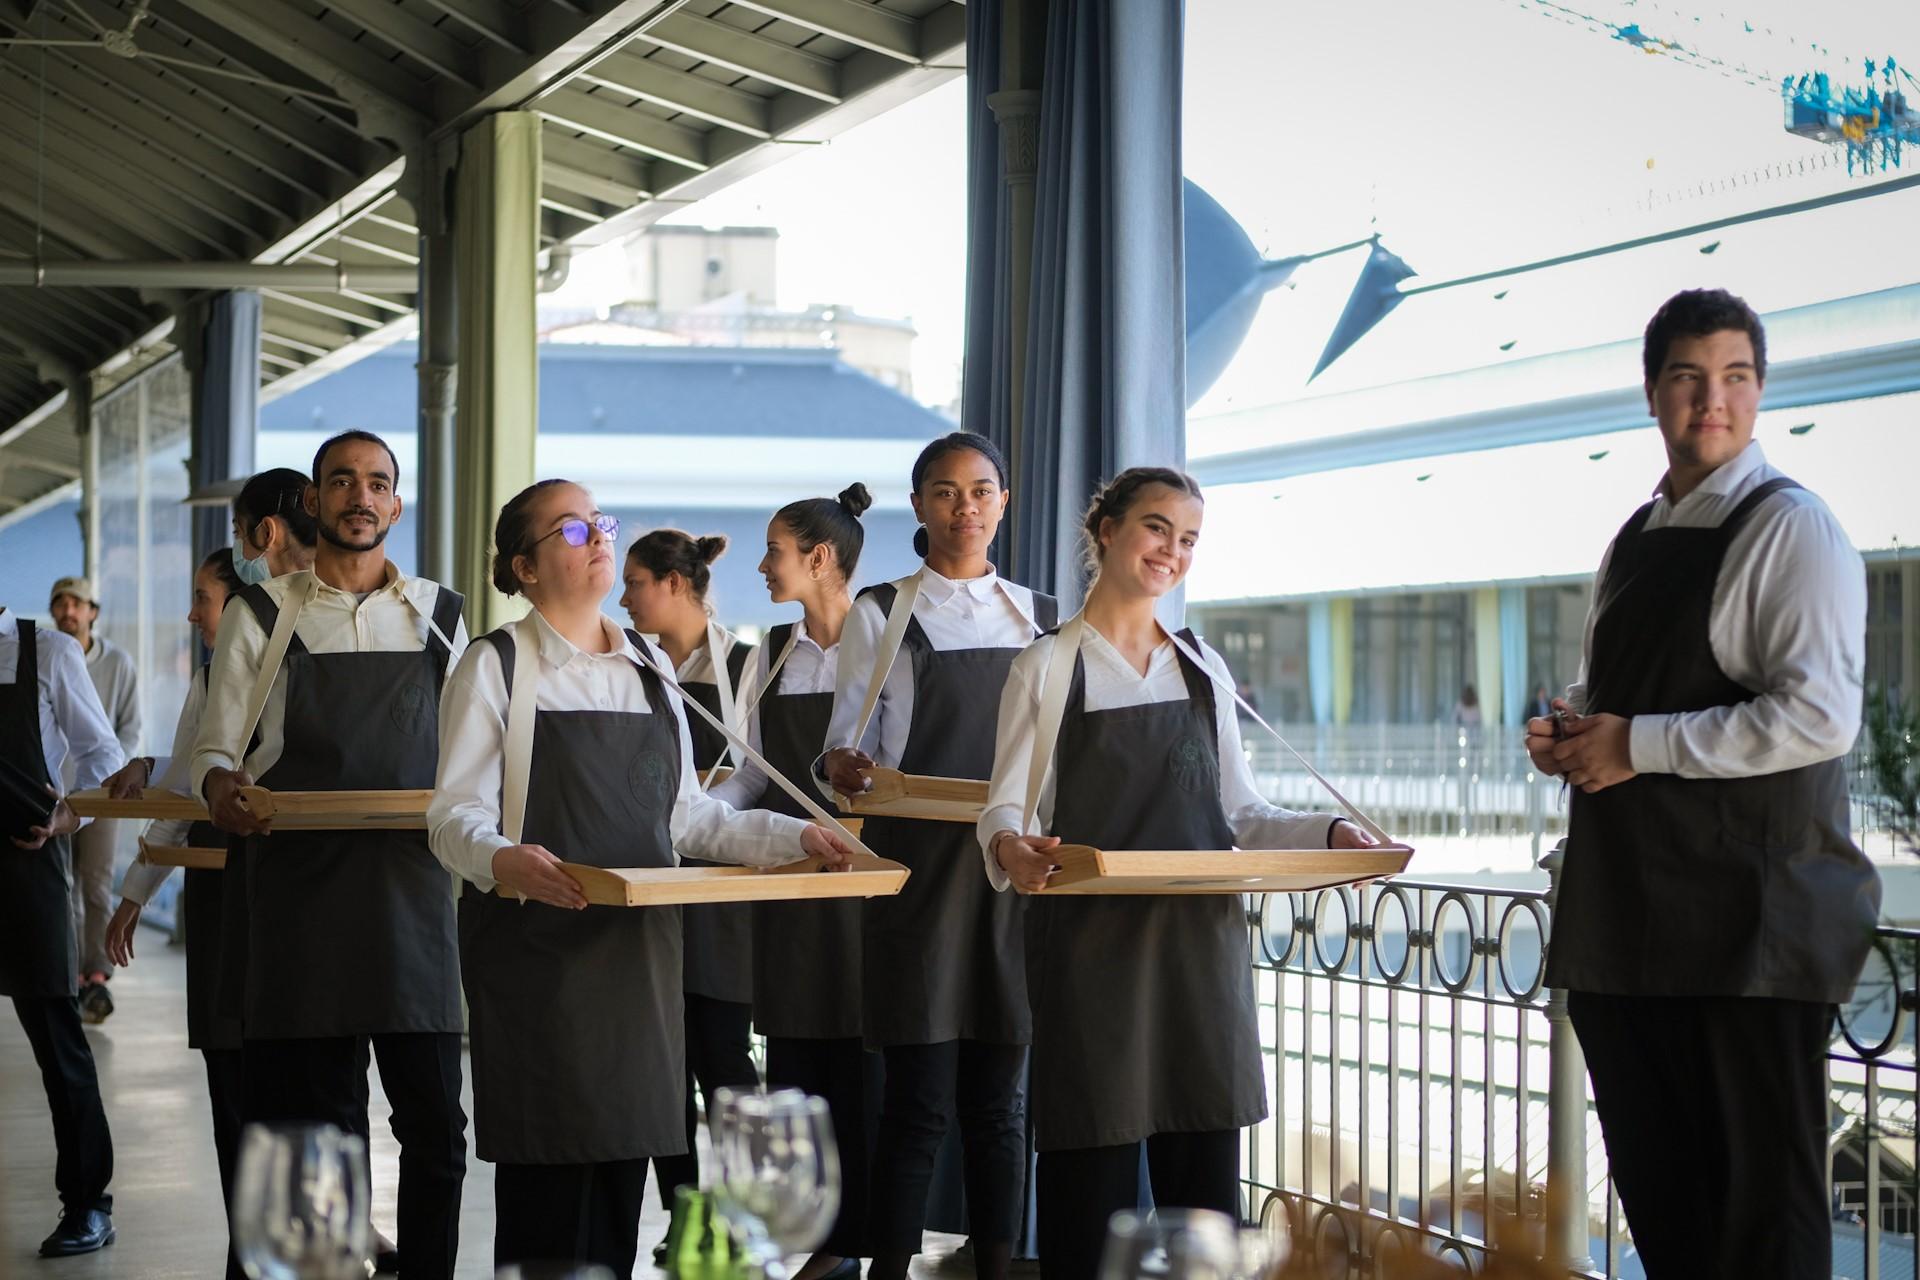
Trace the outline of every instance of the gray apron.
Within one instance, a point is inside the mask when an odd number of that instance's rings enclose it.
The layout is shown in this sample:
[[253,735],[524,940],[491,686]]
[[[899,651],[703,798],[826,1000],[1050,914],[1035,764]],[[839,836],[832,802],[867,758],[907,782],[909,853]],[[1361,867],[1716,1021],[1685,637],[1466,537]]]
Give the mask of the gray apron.
[[[625,908],[591,906],[577,912],[499,896],[465,883],[459,903],[460,963],[469,1006],[477,1154],[484,1160],[521,1164],[583,1164],[685,1153],[680,909],[673,907]],[[603,867],[673,866],[669,827],[680,771],[676,716],[659,678],[635,665],[652,713],[537,711],[522,839],[568,861]],[[511,690],[516,656],[510,631],[499,630],[483,638],[500,653],[505,686]]]
[[[285,831],[249,839],[245,874],[247,931],[243,1023],[247,1039],[335,1037],[390,1033],[457,1033],[462,1030],[452,888],[447,873],[430,852],[425,831]],[[278,790],[431,789],[436,781],[438,699],[450,653],[432,633],[421,651],[311,653],[295,635],[285,657],[286,699],[283,755],[258,781]],[[432,612],[444,635],[457,627],[461,596],[441,586]],[[270,635],[279,612],[265,591],[253,586],[241,595]]]
[[[1880,878],[1850,838],[1844,759],[1838,758],[1771,775],[1690,780],[1671,774],[1643,774],[1594,794],[1573,791],[1568,842],[1546,967],[1546,984],[1557,989],[1630,996],[1760,996],[1834,1004],[1848,999],[1872,941],[1880,900]],[[1683,713],[1748,702],[1757,695],[1726,675],[1711,650],[1710,623],[1713,596],[1728,545],[1761,500],[1795,483],[1782,477],[1758,486],[1718,528],[1644,528],[1653,504],[1638,510],[1618,534],[1594,604],[1596,619],[1586,689],[1587,712],[1627,716]]]
[[[859,899],[829,899],[810,902],[765,902],[753,904],[753,999],[755,1027],[762,1036],[795,1039],[847,1039],[861,1036],[861,904]],[[825,740],[834,698],[833,692],[781,694],[777,685],[762,696],[758,706],[763,755],[788,778],[805,779]],[[769,782],[755,806],[804,819],[810,817],[783,790]],[[771,654],[783,652],[794,623],[771,628],[765,641]]]
[[[235,1013],[223,1011],[219,1003],[223,946],[226,937],[224,895],[228,876],[224,870],[186,869],[184,879],[187,1026],[189,1048],[208,1051],[237,1050],[241,1047],[240,1021]],[[190,847],[226,848],[229,838],[209,821],[196,821],[189,828],[187,842]],[[208,677],[208,666],[202,665],[193,676],[204,691]]]
[[[1023,897],[995,892],[985,876],[977,836],[972,825],[875,816],[866,821],[862,840],[877,854],[906,864],[912,873],[900,894],[865,900],[863,908],[864,1037],[869,1047],[934,1044],[962,1038],[1011,1045],[1030,1041],[1031,1025],[1024,967]],[[1018,647],[936,650],[915,618],[908,626],[901,647],[912,663],[914,690],[912,725],[898,768],[907,773],[976,779],[987,779],[992,771],[998,701]],[[1034,607],[1042,628],[1051,628],[1057,609],[1052,598],[1034,593]],[[886,614],[896,597],[891,583],[868,588]]]
[[[753,998],[752,919],[748,904],[697,904],[682,908],[685,953],[684,990],[689,993],[745,1005]],[[708,769],[719,760],[727,745],[723,736],[699,716],[687,714],[693,749],[693,764],[696,771]],[[684,691],[713,715],[720,716],[719,688],[715,682],[683,682]],[[735,642],[725,657],[734,691],[738,691],[746,662],[754,650],[752,645]],[[726,865],[693,858],[682,858],[682,866],[711,867]]]
[[[1088,896],[1032,897],[1026,919],[1028,980],[1034,1015],[1032,1081],[1037,1150],[1053,1151],[1129,1144],[1158,1133],[1224,1131],[1256,1123],[1267,1115],[1244,904],[1240,895]],[[1180,655],[1188,698],[1099,711],[1085,711],[1085,661],[1077,660],[1056,753],[1056,797],[1051,832],[1064,841],[1108,849],[1230,849],[1235,841],[1219,799],[1220,775],[1212,680]]]
[[[0,851],[0,996],[32,998],[73,997],[78,989],[70,903],[70,850],[68,837],[57,837],[32,852],[13,847],[9,841]],[[53,782],[47,773],[41,729],[35,625],[31,620],[18,619],[18,656],[14,683],[0,686],[0,747],[10,762],[41,785]]]

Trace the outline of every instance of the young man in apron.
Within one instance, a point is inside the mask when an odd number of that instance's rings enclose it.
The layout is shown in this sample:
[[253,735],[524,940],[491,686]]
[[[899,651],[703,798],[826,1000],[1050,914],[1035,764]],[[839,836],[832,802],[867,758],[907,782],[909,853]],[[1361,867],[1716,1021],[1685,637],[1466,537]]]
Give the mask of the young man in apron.
[[[283,790],[431,789],[437,761],[437,714],[442,681],[466,643],[457,593],[401,574],[385,559],[383,541],[401,514],[397,463],[385,443],[365,432],[348,432],[325,443],[316,456],[307,504],[321,537],[313,570],[247,588],[220,630],[191,777],[217,825],[248,840],[229,855],[243,864],[245,930],[244,971],[240,1000],[245,1078],[244,1121],[270,1123],[329,1122],[346,1131],[365,1131],[363,1047],[370,1039],[401,1146],[398,1238],[410,1277],[452,1277],[457,1244],[466,1119],[460,1103],[462,1023],[452,895],[422,831],[272,832],[239,803],[238,789],[252,783]],[[262,704],[257,689],[276,627],[289,609],[297,620]]]
[[[95,1251],[113,1242],[111,1180],[113,1153],[93,1057],[81,1025],[71,907],[69,838],[82,824],[62,802],[43,825],[6,833],[12,846],[0,854],[0,995],[9,996],[33,1052],[48,1096],[56,1147],[55,1183],[63,1205],[60,1226],[40,1244],[41,1256],[65,1256]],[[0,755],[26,785],[52,790],[69,763],[76,789],[95,788],[123,763],[120,747],[88,673],[80,645],[60,632],[43,630],[0,606]]]
[[1643,354],[1647,401],[1665,442],[1669,467],[1650,500],[1627,521],[1604,558],[1587,627],[1583,677],[1556,704],[1565,720],[1531,719],[1526,744],[1536,766],[1575,788],[1545,981],[1562,990],[1586,1055],[1615,1184],[1648,1276],[1826,1277],[1831,1274],[1831,1227],[1826,1188],[1828,1108],[1824,1066],[1835,1004],[1849,996],[1870,945],[1881,896],[1877,874],[1849,837],[1844,757],[1860,729],[1865,609],[1864,567],[1843,530],[1821,501],[1771,467],[1752,438],[1765,374],[1765,336],[1758,317],[1742,300],[1718,290],[1678,293],[1649,322]]

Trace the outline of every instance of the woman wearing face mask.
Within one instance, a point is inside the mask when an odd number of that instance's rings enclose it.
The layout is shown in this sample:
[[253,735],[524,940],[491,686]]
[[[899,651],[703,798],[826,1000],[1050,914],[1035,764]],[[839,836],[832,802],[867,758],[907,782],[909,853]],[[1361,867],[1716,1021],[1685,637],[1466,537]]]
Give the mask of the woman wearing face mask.
[[[686,1153],[657,1163],[658,1194],[669,1209],[677,1186],[700,1184],[695,1138],[698,1119],[694,1099],[695,1084],[710,1102],[716,1088],[754,1086],[759,1080],[751,1058],[752,916],[746,904],[702,904],[683,907],[684,970],[688,1074],[685,1107]],[[715,622],[707,599],[712,565],[725,551],[729,541],[722,535],[695,537],[676,529],[654,529],[630,546],[624,568],[622,605],[639,633],[657,636],[683,690],[737,732],[738,691],[753,650]],[[692,765],[702,779],[726,755],[724,737],[704,720],[692,723]],[[657,1248],[656,1264],[665,1257]]]
[[[1156,1206],[1211,1208],[1239,1217],[1239,1130],[1267,1115],[1242,898],[1230,895],[1044,896],[1028,903],[1026,955],[1034,1004],[1033,1103],[1039,1156],[1037,1213],[1043,1274],[1050,1280],[1093,1280],[1111,1215],[1136,1206],[1140,1143],[1145,1143]],[[1157,623],[1154,605],[1187,576],[1205,511],[1196,481],[1164,468],[1133,468],[1113,479],[1091,505],[1082,527],[1094,580],[1083,613],[1083,637],[1033,831],[1021,830],[1041,701],[1057,635],[1044,636],[1014,662],[1000,702],[992,791],[976,832],[995,888],[1040,889],[1052,868],[1049,851],[1064,841],[1107,849],[1358,848],[1375,842],[1356,826],[1333,815],[1280,810],[1260,798],[1243,752],[1225,661],[1184,630],[1179,639],[1207,668],[1198,667]]]
[[[205,1062],[217,1160],[225,1204],[230,1204],[239,1137],[242,1086],[239,1020],[218,1002],[225,938],[222,926],[231,878],[222,870],[187,870],[183,900],[190,926],[187,935],[187,1026],[189,1047],[202,1051]],[[307,480],[298,472],[280,468],[253,476],[233,502],[234,548],[222,548],[205,559],[194,576],[188,619],[207,653],[212,651],[226,603],[246,585],[239,566],[253,573],[287,573],[311,567],[317,528],[300,501]],[[187,767],[205,703],[207,668],[203,663],[194,673],[175,729],[173,755],[163,759],[137,757],[105,783],[117,798],[138,798],[148,786],[171,791],[188,790]],[[108,953],[116,965],[127,968],[134,958],[133,936],[144,907],[173,871],[139,860],[128,870],[107,935]],[[227,837],[207,822],[155,821],[148,826],[142,843],[155,846],[227,847]],[[230,1249],[226,1274],[237,1279],[241,1273]]]
[[[868,1256],[866,1221],[873,1120],[880,1101],[882,1062],[862,1041],[860,901],[842,900],[753,904],[753,1009],[756,1028],[766,1039],[766,1081],[769,1088],[796,1087],[827,1100],[841,1157],[841,1210],[831,1233],[794,1280],[841,1280],[858,1275],[860,1257]],[[803,778],[824,744],[831,709],[841,631],[853,603],[848,587],[865,539],[859,517],[872,503],[867,488],[856,482],[833,499],[811,498],[789,503],[775,514],[767,528],[767,550],[759,566],[774,604],[801,604],[803,618],[772,627],[755,653],[745,717],[747,739],[784,775]],[[804,811],[749,762],[711,792],[736,808],[756,807],[801,817]]]
[[[633,1269],[648,1159],[684,1152],[680,910],[590,906],[561,861],[607,867],[674,866],[675,848],[743,864],[773,865],[816,854],[844,867],[847,849],[824,829],[772,812],[738,813],[699,790],[686,717],[660,673],[670,670],[659,650],[599,611],[613,581],[616,522],[598,511],[589,490],[551,479],[525,489],[502,509],[495,529],[494,585],[505,594],[525,594],[533,612],[471,645],[448,680],[443,702],[439,770],[427,821],[434,854],[464,881],[459,911],[462,980],[469,1003],[477,1154],[497,1164],[495,1265],[537,1261],[595,1261],[624,1276]],[[505,758],[510,692],[528,662],[534,664],[531,757],[521,821],[508,813]]]
[[[900,894],[863,905],[864,1039],[884,1052],[886,1080],[872,1181],[872,1280],[902,1280],[921,1244],[929,1185],[949,1109],[959,1116],[975,1271],[981,1280],[1003,1280],[1008,1271],[1024,1184],[1025,1144],[1021,1080],[1031,1028],[1022,955],[1021,900],[993,893],[973,862],[973,835],[963,824],[869,817],[862,838],[876,854],[906,863],[913,873]],[[914,542],[925,563],[915,575],[861,592],[843,630],[832,714],[819,772],[836,792],[858,794],[867,785],[859,770],[879,765],[917,774],[986,779],[992,766],[995,706],[1013,658],[1054,621],[1054,601],[998,577],[986,554],[1009,500],[1004,461],[990,440],[958,431],[929,443],[912,468],[912,503],[922,526]],[[888,618],[912,597],[901,647],[865,716]]]

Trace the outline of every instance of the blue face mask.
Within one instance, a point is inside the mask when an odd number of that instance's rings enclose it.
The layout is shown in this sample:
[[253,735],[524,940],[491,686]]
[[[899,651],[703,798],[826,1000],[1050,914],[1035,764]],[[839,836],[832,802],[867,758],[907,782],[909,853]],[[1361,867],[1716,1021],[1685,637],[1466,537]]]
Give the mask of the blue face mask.
[[243,553],[243,540],[237,540],[234,546],[234,567],[237,575],[245,585],[260,585],[270,580],[272,575],[267,562],[267,555],[264,551],[255,558],[249,559]]

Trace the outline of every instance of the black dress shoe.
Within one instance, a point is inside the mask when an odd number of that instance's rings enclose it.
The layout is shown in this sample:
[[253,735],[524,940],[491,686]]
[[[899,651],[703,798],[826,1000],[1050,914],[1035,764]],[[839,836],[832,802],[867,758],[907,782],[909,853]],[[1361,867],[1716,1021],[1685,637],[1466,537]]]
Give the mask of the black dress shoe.
[[41,1243],[39,1251],[41,1257],[61,1257],[78,1255],[97,1251],[114,1242],[115,1232],[110,1214],[96,1208],[84,1211],[70,1211],[64,1214],[59,1227]]
[[376,1235],[376,1244],[374,1260],[374,1270],[376,1274],[400,1274],[400,1253],[396,1245],[382,1237]]

